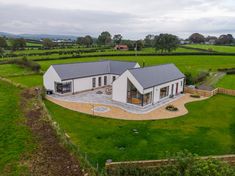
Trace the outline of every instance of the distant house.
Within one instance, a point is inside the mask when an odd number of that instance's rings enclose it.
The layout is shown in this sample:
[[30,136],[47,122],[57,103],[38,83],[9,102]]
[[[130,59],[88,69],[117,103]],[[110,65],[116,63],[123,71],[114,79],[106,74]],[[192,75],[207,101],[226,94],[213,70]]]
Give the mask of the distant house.
[[166,99],[179,94],[184,91],[184,85],[185,75],[179,71],[177,67],[173,64],[169,64],[147,67],[141,68],[138,63],[134,62],[112,61],[107,61],[80,63],[53,65],[47,70],[43,77],[44,86],[46,90],[59,95],[73,94],[96,89],[108,86],[112,88],[112,100],[127,104],[133,104],[139,106],[143,106],[152,105]]
[[117,50],[125,51],[129,50],[128,46],[126,45],[116,45],[115,48]]
[[205,44],[210,45],[215,45],[217,40],[215,39],[211,39],[207,41],[206,40]]

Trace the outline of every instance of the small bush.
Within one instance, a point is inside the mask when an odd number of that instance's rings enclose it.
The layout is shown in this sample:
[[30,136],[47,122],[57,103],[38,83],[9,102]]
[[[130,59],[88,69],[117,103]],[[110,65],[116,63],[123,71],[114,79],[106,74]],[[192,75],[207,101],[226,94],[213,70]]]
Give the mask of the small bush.
[[174,111],[178,111],[178,108],[172,105],[168,105],[166,108],[166,110],[174,112]]
[[191,96],[190,94],[190,97],[195,98],[200,98],[200,95],[196,94],[192,94]]

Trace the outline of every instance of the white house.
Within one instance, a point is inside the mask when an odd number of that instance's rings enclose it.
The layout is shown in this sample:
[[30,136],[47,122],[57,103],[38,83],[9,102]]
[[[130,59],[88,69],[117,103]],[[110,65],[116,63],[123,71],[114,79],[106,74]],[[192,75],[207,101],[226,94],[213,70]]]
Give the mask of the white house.
[[156,103],[181,93],[184,89],[184,81],[185,77],[174,64],[168,64],[141,68],[138,63],[134,62],[112,61],[107,60],[107,61],[92,62],[76,63],[70,64],[52,65],[43,76],[44,87],[49,92],[61,95],[72,94],[97,89],[102,87],[111,86],[112,88],[112,99],[118,102],[132,104],[140,106],[145,106]]
[[129,69],[140,67],[138,63],[134,62],[108,61],[88,62],[75,63],[69,64],[65,64],[51,65],[44,75],[43,80],[44,86],[46,90],[51,91],[56,94],[62,94],[60,95],[66,94],[77,93],[90,90],[99,88],[111,85],[122,73]]

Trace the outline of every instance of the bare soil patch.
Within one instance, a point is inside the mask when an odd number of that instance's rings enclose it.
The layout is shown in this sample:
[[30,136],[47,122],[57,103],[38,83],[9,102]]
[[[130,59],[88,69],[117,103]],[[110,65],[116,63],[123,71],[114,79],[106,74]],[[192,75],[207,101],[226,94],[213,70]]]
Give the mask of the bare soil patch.
[[30,128],[38,141],[39,146],[30,158],[29,164],[28,164],[31,175],[36,176],[77,176],[84,175],[81,170],[79,163],[76,158],[71,155],[60,143],[55,131],[51,126],[50,123],[43,118],[43,109],[38,100],[37,97],[39,93],[37,90],[31,89],[27,89],[22,92],[21,97],[21,107],[24,113],[27,118],[27,122],[26,123]]

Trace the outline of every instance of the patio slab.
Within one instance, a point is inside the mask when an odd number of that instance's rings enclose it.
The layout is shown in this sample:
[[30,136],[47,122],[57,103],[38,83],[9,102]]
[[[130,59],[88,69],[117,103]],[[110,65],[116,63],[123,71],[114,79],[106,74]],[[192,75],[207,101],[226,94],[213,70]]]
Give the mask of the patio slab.
[[77,94],[71,95],[62,96],[54,94],[49,96],[57,100],[59,100],[69,102],[80,103],[93,104],[97,104],[111,106],[120,108],[128,112],[138,114],[146,114],[152,111],[165,105],[175,101],[184,95],[181,94],[172,98],[168,98],[159,102],[155,104],[151,104],[147,106],[143,107],[135,105],[117,102],[112,100],[112,95],[107,95],[105,92],[105,88],[101,88],[103,89],[98,89]]
[[[194,98],[190,97],[190,94],[184,94],[170,102],[166,102],[161,105],[158,106],[153,109],[149,110],[148,107],[145,111],[141,110],[142,113],[137,113],[137,111],[132,109],[133,112],[128,111],[124,108],[119,107],[121,106],[111,104],[107,105],[103,103],[95,102],[93,97],[92,102],[90,102],[80,101],[80,96],[84,98],[84,95],[81,95],[77,94],[79,95],[74,95],[62,97],[58,98],[57,96],[47,96],[47,99],[65,108],[76,111],[93,115],[98,116],[116,119],[129,120],[153,120],[166,119],[178,117],[184,115],[188,113],[188,111],[185,107],[185,104],[191,102],[195,101],[199,101],[207,99],[206,97],[196,98]],[[165,107],[170,104],[173,105],[179,109],[178,111],[174,112],[166,111]],[[99,106],[108,108],[110,110],[106,112],[97,112],[93,111],[94,108]],[[91,97],[95,94],[91,94],[87,97]],[[110,96],[108,96],[109,100]]]

